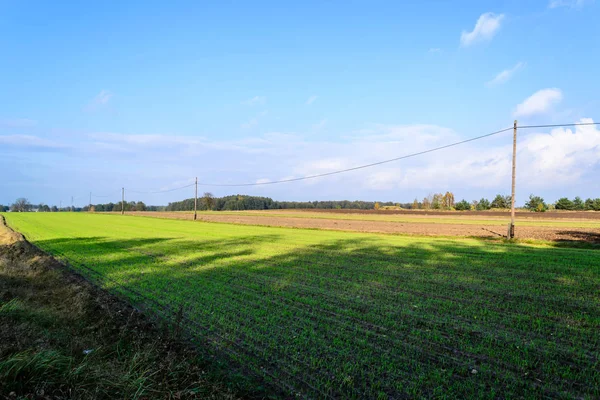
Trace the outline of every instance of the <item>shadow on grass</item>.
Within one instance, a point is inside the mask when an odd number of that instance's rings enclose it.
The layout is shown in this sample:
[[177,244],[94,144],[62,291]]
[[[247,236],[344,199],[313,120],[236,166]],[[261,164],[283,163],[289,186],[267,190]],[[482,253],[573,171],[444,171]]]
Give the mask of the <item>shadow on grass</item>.
[[[581,230],[566,230],[558,232],[559,235],[564,235],[575,238],[579,241],[583,242],[596,244],[600,248],[600,233]],[[562,242],[571,243],[576,242],[573,240],[565,240]]]
[[183,324],[194,341],[235,371],[289,393],[296,392],[319,398],[431,397],[435,396],[493,398],[500,392],[509,397],[554,396],[594,397],[599,395],[600,372],[596,369],[600,345],[596,330],[600,324],[600,306],[597,295],[600,280],[599,253],[591,250],[537,247],[488,241],[432,240],[421,239],[395,245],[380,241],[378,236],[340,239],[304,246],[287,242],[280,233],[265,235],[251,235],[222,239],[189,239],[178,237],[141,238],[118,240],[105,236],[40,240],[34,244],[63,257],[83,275],[145,309],[158,314],[175,325]]

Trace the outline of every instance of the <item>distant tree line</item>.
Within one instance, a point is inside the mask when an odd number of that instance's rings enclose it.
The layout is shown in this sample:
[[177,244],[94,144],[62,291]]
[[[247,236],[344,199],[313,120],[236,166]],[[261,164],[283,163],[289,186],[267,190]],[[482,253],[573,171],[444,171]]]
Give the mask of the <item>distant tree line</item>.
[[16,212],[31,212],[29,211],[47,212],[58,211],[58,207],[54,206],[51,207],[47,205],[42,203],[38,204],[33,204],[29,202],[26,198],[18,198],[10,207],[6,206],[0,205],[0,211],[3,212],[9,211]]
[[[376,202],[364,201],[350,201],[346,200],[338,201],[310,201],[306,202],[284,201],[275,201],[271,198],[265,197],[241,195],[232,195],[219,198],[214,196],[210,193],[206,193],[199,199],[198,206],[198,210],[228,211],[226,210],[259,210],[284,209],[374,209]],[[166,211],[189,211],[194,209],[194,198],[169,203],[166,207]],[[381,207],[391,207],[398,205],[392,202],[379,202]]]
[[[284,201],[276,201],[267,197],[240,195],[234,195],[218,198],[207,192],[198,201],[198,210],[212,210],[217,211],[240,210],[302,209],[359,209],[359,210],[400,208],[407,209],[432,210],[482,211],[495,209],[502,210],[511,209],[511,196],[498,194],[492,201],[485,198],[469,202],[465,199],[455,202],[454,193],[449,192],[431,194],[419,202],[417,198],[411,203],[376,202],[366,201],[310,201],[306,202]],[[66,207],[60,208],[43,204],[32,204],[25,198],[19,198],[10,206],[0,205],[0,213],[9,211],[16,212],[54,212],[63,211],[86,212],[121,212],[123,203],[109,203],[80,207]],[[579,196],[571,200],[565,197],[559,199],[553,204],[546,203],[543,198],[532,194],[523,208],[531,211],[542,212],[549,210],[600,211],[600,198],[583,200]],[[150,206],[141,201],[135,201],[125,202],[124,207],[125,211],[190,211],[194,209],[194,197],[176,202],[172,202],[165,206]]]
[[567,198],[562,198],[558,200],[554,205],[556,209],[567,210],[587,210],[600,211],[600,198],[593,199],[589,198],[584,201],[579,197],[575,197],[572,201]]
[[[416,198],[408,208],[415,209],[421,209],[469,211],[469,210],[482,211],[496,209],[511,209],[511,196],[498,194],[492,201],[485,198],[478,200],[474,200],[470,202],[464,199],[455,203],[453,192],[447,192],[444,194],[440,193],[427,196],[420,202]],[[572,200],[563,197],[553,204],[546,203],[543,198],[532,194],[523,207],[528,210],[538,212],[544,212],[548,210],[596,211],[600,211],[600,198],[594,199],[589,198],[584,201],[579,197],[576,197]]]
[[104,212],[113,212],[122,211],[122,207],[126,211],[163,211],[167,208],[164,206],[150,206],[141,201],[131,201],[124,203],[124,208],[121,202],[115,203],[110,202],[110,203],[92,205],[91,209],[87,206],[83,207],[81,211]]
[[432,194],[424,198],[420,203],[416,198],[412,204],[411,209],[436,210],[448,210],[467,211],[471,210],[476,211],[483,211],[495,209],[510,209],[511,205],[511,196],[499,194],[491,201],[486,198],[482,198],[479,200],[474,200],[470,202],[464,199],[463,199],[455,203],[455,198],[452,192]]
[[[25,198],[18,198],[10,207],[6,206],[0,205],[0,212],[5,212],[9,211],[14,212],[64,212],[69,211],[77,212],[98,211],[121,211],[122,206],[121,202],[117,203],[98,204],[90,206],[78,207],[67,207],[59,208],[56,206],[49,206],[45,204],[32,204]],[[148,206],[143,202],[137,201],[125,202],[125,211],[164,211],[166,207],[164,206]]]

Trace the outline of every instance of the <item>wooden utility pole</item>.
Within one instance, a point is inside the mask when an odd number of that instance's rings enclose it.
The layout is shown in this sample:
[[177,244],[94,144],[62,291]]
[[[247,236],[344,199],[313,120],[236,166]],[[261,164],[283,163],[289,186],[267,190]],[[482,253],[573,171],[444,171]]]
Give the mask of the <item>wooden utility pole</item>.
[[517,120],[514,121],[513,136],[513,148],[512,171],[512,184],[511,207],[511,220],[509,232],[509,239],[514,238],[515,232],[515,196],[516,174],[516,155],[517,133]]
[[88,212],[91,212],[92,206],[92,192],[90,192],[89,203],[89,207]]
[[124,186],[122,189],[122,210],[121,214],[124,215]]
[[197,206],[198,188],[198,181],[196,176],[195,183],[195,194],[194,211],[194,220],[198,219],[197,218]]
[[71,198],[71,212],[75,211],[74,210],[73,204],[74,202],[73,195]]

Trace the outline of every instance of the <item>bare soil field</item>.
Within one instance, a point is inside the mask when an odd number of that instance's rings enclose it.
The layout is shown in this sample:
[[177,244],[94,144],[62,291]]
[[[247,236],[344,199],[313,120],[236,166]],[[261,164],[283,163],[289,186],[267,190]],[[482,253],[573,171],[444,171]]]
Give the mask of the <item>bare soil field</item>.
[[[484,217],[510,217],[510,211],[468,211],[464,212],[450,211],[418,210],[365,210],[343,209],[300,209],[292,211],[344,214],[398,215],[425,216],[444,216],[448,217],[463,216],[467,217],[471,216]],[[549,219],[583,219],[600,220],[600,212],[592,211],[555,211],[540,213],[525,211],[515,211],[516,218]]]
[[[281,211],[275,211],[272,216],[264,215],[271,211],[255,215],[248,213],[198,213],[198,220],[202,221],[251,225],[273,226],[312,229],[319,229],[382,233],[434,236],[455,236],[493,238],[500,238],[505,236],[507,230],[506,225],[490,224],[466,224],[442,222],[438,223],[402,222],[363,220],[355,220],[316,218],[303,218],[287,216]],[[517,222],[516,239],[529,239],[562,242],[584,242],[600,244],[600,228],[589,228],[557,226],[520,226]],[[162,218],[193,220],[193,214],[188,212],[135,212],[126,214]]]

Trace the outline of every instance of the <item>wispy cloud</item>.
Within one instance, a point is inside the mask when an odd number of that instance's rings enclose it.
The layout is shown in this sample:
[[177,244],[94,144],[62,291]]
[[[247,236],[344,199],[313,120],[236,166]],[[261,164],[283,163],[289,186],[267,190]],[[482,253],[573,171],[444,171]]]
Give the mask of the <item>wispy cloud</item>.
[[[64,184],[63,166],[77,166],[70,175],[70,182],[85,181],[100,182],[95,190],[108,193],[119,188],[110,177],[119,171],[124,184],[141,190],[177,187],[188,183],[198,171],[198,160],[202,159],[208,170],[203,168],[204,180],[220,183],[266,182],[335,171],[418,152],[458,141],[466,137],[451,129],[434,125],[372,125],[352,136],[333,141],[289,133],[272,133],[244,139],[217,139],[171,135],[135,135],[112,133],[81,134],[75,142],[67,137],[39,137],[23,135],[0,136],[0,152],[13,149],[16,155],[22,148],[26,151],[58,152],[57,147],[72,149],[64,163],[43,164],[46,182],[55,185]],[[239,190],[249,194],[261,193],[273,198],[293,200],[350,197],[361,199],[387,198],[405,201],[435,191],[452,190],[457,196],[487,196],[506,189],[510,180],[512,147],[511,136],[503,135],[494,142],[478,141],[397,162],[287,185],[268,185],[255,188],[214,189],[216,195],[232,194]],[[585,195],[585,183],[600,167],[600,130],[594,126],[579,126],[572,129],[559,128],[532,132],[523,137],[519,145],[520,184],[532,191],[554,190],[562,194],[566,185],[578,185]],[[164,197],[147,197],[158,204],[183,198],[187,192],[183,191]],[[14,177],[7,176],[7,182],[15,182]],[[12,197],[20,194],[9,192]],[[585,118],[580,122],[592,122]]]
[[240,127],[243,129],[249,129],[255,127],[259,124],[260,119],[267,115],[268,111],[262,111],[251,118],[247,121],[241,124]]
[[113,93],[107,90],[101,90],[101,91],[91,102],[99,105],[103,105],[108,103],[113,96]]
[[315,95],[313,95],[309,97],[306,102],[306,105],[310,105],[319,97]]
[[322,120],[312,126],[313,131],[319,131],[323,129],[326,125],[328,121],[327,119],[322,119]]
[[553,106],[561,101],[563,96],[561,90],[556,88],[546,88],[538,91],[526,99],[516,107],[514,114],[515,117],[522,117],[531,116],[537,114],[541,114],[549,111]]
[[0,136],[0,144],[19,148],[30,149],[60,149],[67,148],[68,146],[57,141],[38,137],[39,136],[27,135],[20,135],[17,134],[13,135],[8,135]]
[[580,9],[587,4],[590,4],[594,2],[594,0],[551,0],[548,5],[549,8],[556,8],[565,7],[575,9]]
[[504,70],[498,74],[491,80],[485,84],[490,87],[499,85],[505,83],[512,78],[515,73],[526,65],[522,62],[518,62],[515,66],[509,69]]
[[103,89],[90,101],[84,109],[87,111],[93,111],[108,105],[113,95],[111,91]]
[[441,48],[431,48],[427,51],[430,53],[439,53],[441,52]]
[[467,47],[477,43],[491,40],[501,27],[501,23],[504,18],[504,14],[496,14],[489,12],[481,15],[477,21],[474,28],[471,32],[463,31],[460,38],[461,46]]
[[123,145],[133,145],[137,147],[154,147],[152,146],[162,147],[172,145],[196,145],[202,143],[203,138],[185,136],[153,134],[120,134],[99,132],[101,133],[92,133],[86,136],[92,139],[107,143],[117,143]]
[[37,125],[37,121],[31,119],[21,118],[18,118],[14,119],[0,119],[0,126],[12,128],[25,128],[32,127]]
[[240,124],[240,128],[245,129],[249,129],[257,126],[259,122],[257,117],[254,117],[249,120]]
[[264,96],[253,96],[255,97],[249,99],[242,102],[242,104],[251,106],[256,105],[262,105],[266,104],[267,98]]

